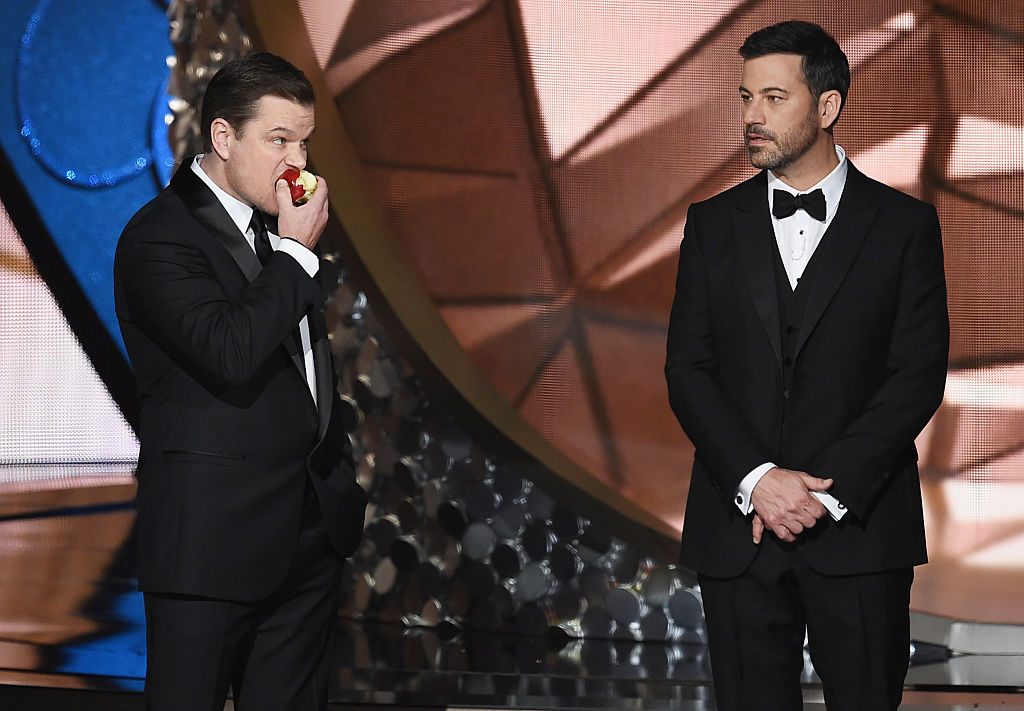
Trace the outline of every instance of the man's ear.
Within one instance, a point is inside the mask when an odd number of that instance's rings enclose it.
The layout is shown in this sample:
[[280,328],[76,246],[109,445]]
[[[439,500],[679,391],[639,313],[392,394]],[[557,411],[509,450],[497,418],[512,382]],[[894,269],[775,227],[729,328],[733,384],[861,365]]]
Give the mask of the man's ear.
[[838,118],[843,102],[841,95],[838,90],[830,90],[825,92],[819,97],[818,110],[821,125],[822,129],[830,130]]
[[221,160],[228,160],[230,151],[235,138],[235,132],[232,126],[224,119],[218,117],[213,120],[210,127],[212,148]]

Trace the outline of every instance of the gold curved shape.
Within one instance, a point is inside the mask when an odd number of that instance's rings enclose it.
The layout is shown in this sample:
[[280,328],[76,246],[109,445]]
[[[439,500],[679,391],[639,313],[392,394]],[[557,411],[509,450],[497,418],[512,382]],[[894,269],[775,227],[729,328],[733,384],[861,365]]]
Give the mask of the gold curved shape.
[[[367,187],[369,180],[341,121],[329,83],[311,44],[296,0],[249,0],[246,9],[248,23],[258,46],[287,58],[307,74],[317,94],[317,128],[309,146],[312,159],[330,187],[331,208],[346,235],[334,243],[348,263],[366,270],[367,288],[378,316],[391,316],[387,320],[400,331],[394,334],[407,348],[405,354],[421,376],[440,375],[456,397],[455,407],[464,415],[479,417],[487,428],[534,460],[538,465],[522,472],[557,500],[568,501],[581,513],[651,555],[674,562],[678,547],[678,529],[624,496],[622,492],[599,480],[544,438],[491,383],[455,338],[383,216]],[[652,366],[660,372],[660,363]]]

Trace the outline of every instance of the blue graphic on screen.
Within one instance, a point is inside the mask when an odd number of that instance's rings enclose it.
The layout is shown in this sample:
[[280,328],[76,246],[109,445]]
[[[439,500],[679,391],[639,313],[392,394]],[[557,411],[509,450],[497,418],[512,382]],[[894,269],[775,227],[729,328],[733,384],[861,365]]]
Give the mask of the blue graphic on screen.
[[0,102],[0,143],[54,242],[92,306],[117,344],[122,343],[114,314],[111,268],[117,237],[130,216],[166,183],[173,164],[166,135],[168,59],[172,54],[165,3],[152,0],[101,1],[61,0],[7,0],[0,35],[0,92],[9,100]]
[[80,674],[110,677],[112,685],[129,690],[141,690],[135,681],[145,677],[146,661],[144,603],[142,593],[132,590],[105,599],[106,608],[101,616],[94,611],[91,616],[104,623],[103,628],[113,630],[92,635],[89,639],[72,641],[59,646],[59,663],[53,671],[69,674]]
[[[167,138],[169,56],[173,56],[165,3],[152,0],[5,0],[0,36],[0,144],[55,246],[115,343],[122,344],[113,308],[112,265],[117,238],[126,221],[169,180],[173,162]],[[69,640],[58,652],[55,671],[114,677],[113,684],[136,689],[145,669],[145,642],[142,597],[130,580],[123,589],[87,614],[101,623],[101,630],[85,639]]]

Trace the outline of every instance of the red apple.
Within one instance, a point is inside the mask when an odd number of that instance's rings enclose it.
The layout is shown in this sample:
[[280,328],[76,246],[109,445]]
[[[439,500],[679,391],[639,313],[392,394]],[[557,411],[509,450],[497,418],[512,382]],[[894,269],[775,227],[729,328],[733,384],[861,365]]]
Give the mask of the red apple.
[[293,204],[298,206],[306,203],[316,190],[317,180],[315,176],[307,171],[289,168],[280,175],[278,179],[284,179],[288,184]]

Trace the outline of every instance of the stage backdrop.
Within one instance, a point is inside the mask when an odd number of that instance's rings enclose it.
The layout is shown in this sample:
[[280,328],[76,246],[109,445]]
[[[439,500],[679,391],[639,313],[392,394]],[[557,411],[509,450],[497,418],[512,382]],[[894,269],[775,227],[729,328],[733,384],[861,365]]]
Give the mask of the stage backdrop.
[[[355,172],[332,180],[332,204],[387,306],[432,363],[476,410],[557,472],[610,507],[634,505],[644,526],[672,536],[681,528],[692,450],[668,410],[662,373],[665,331],[686,207],[751,175],[741,141],[738,45],[754,29],[793,16],[822,23],[850,55],[855,81],[836,135],[860,170],[937,205],[943,225],[953,336],[944,406],[919,440],[932,564],[918,571],[914,607],[957,618],[1024,622],[1017,599],[1024,580],[1024,158],[1024,5],[973,0],[873,0],[868,2],[608,0],[252,0],[250,9],[268,45],[304,66],[333,99],[335,126],[357,160]],[[169,167],[165,137],[168,31],[162,2],[80,4],[69,0],[16,0],[0,34],[0,144],[4,150],[4,214],[0,215],[4,363],[0,476],[63,479],[67,464],[85,463],[126,478],[136,443],[119,411],[128,370],[110,365],[121,354],[110,304],[110,256],[121,224],[165,181]],[[314,140],[314,158],[324,174],[339,170],[323,138]],[[330,118],[321,115],[319,137],[332,131]],[[14,230],[5,213],[33,230]]]
[[[306,37],[288,36],[297,62],[312,50],[387,230],[368,233],[356,219],[345,226],[400,318],[408,301],[426,298],[493,390],[549,445],[604,487],[637,504],[668,530],[680,529],[693,453],[667,406],[662,370],[666,326],[687,207],[752,175],[741,140],[738,45],[756,28],[793,17],[820,22],[838,39],[852,62],[853,88],[835,134],[857,167],[873,177],[937,205],[944,230],[952,327],[949,382],[943,407],[920,440],[932,563],[921,572],[915,591],[916,608],[969,619],[1021,619],[1014,598],[1024,580],[1024,289],[1020,287],[1024,266],[1024,106],[1024,8],[1008,3],[886,0],[842,4],[810,1],[526,0],[298,0]],[[379,241],[393,239],[421,282],[414,289],[391,278],[389,264],[373,262]],[[263,33],[274,36],[272,3],[252,2]],[[429,342],[422,347],[454,382],[461,376]],[[313,152],[322,165],[331,154]]]

